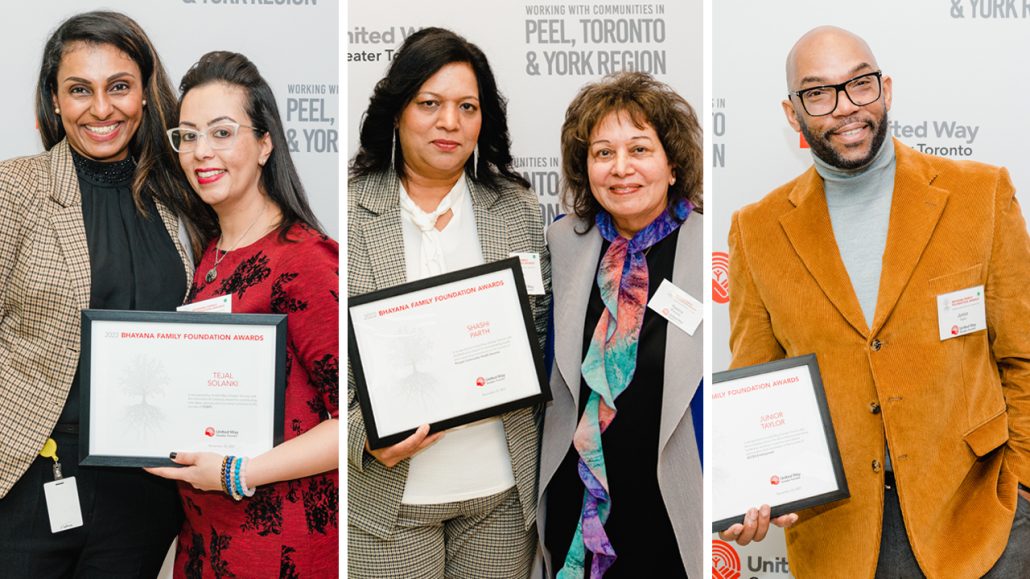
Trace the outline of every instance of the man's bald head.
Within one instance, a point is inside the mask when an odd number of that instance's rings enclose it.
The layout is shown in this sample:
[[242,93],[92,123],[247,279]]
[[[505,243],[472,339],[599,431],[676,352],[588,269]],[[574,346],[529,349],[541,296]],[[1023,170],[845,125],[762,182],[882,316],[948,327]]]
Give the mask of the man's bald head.
[[[805,33],[793,46],[786,60],[786,77],[789,95],[782,102],[782,108],[791,127],[802,134],[810,146],[813,154],[833,166],[848,170],[859,169],[868,165],[880,149],[887,133],[887,117],[892,99],[892,79],[882,74],[871,50],[864,40],[850,31],[831,26],[822,26]],[[809,99],[823,97],[824,103],[816,108],[816,116],[809,113],[797,92],[815,90],[807,93]],[[864,91],[856,105],[852,94],[834,87],[843,87],[861,77],[865,78],[855,89]],[[826,97],[835,98],[835,102],[825,103]]]
[[864,64],[871,70],[879,69],[874,55],[865,40],[851,32],[835,26],[819,26],[805,33],[793,46],[787,57],[786,64],[786,77],[788,90],[793,91],[800,90],[802,84],[824,84],[830,81],[822,76],[826,70],[832,70],[836,64],[842,60]]

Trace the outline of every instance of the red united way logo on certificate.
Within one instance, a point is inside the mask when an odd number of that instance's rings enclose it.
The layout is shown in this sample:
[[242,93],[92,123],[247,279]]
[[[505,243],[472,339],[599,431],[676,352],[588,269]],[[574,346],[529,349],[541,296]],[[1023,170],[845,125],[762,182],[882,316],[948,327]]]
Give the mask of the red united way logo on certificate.
[[210,427],[205,428],[205,429],[204,433],[206,437],[214,437],[216,433],[216,431],[214,427],[208,426]]
[[477,387],[482,387],[486,385],[486,379],[481,376],[476,378],[475,383]]
[[733,547],[728,543],[722,540],[714,539],[712,545],[712,575],[713,579],[740,579],[741,575],[741,563],[739,555]]
[[770,479],[770,484],[775,486],[779,484],[780,480],[779,476],[775,475],[773,475]]

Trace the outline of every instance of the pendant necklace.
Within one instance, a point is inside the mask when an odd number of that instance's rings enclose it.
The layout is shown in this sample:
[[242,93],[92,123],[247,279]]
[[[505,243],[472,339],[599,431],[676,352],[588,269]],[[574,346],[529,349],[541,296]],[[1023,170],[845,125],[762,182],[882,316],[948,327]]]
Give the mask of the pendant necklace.
[[263,215],[265,211],[265,206],[263,206],[261,211],[244,232],[231,249],[223,251],[220,255],[218,246],[222,241],[221,236],[215,248],[215,257],[213,266],[206,274],[205,279],[207,283],[212,283],[218,276],[217,268],[219,264],[229,252],[234,251],[246,237]]

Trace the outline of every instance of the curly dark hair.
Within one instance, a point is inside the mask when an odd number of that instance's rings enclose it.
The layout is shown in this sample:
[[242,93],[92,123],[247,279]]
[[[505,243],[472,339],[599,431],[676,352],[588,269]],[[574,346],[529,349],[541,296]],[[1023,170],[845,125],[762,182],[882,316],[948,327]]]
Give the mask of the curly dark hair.
[[394,147],[394,129],[403,109],[409,104],[424,83],[446,65],[454,63],[468,63],[477,77],[482,120],[478,142],[479,154],[476,168],[470,156],[465,168],[467,178],[496,189],[501,178],[516,182],[529,189],[530,184],[512,168],[511,144],[506,115],[506,100],[500,93],[486,57],[478,47],[450,30],[430,26],[410,35],[398,50],[386,76],[377,83],[360,127],[360,147],[350,166],[350,176],[362,176],[387,170],[394,158],[393,169],[400,177],[405,175],[403,152],[399,146]]
[[57,73],[65,53],[78,42],[93,45],[110,45],[122,52],[137,64],[142,75],[143,97],[147,103],[143,110],[141,123],[130,141],[129,153],[137,162],[132,188],[134,200],[141,214],[146,215],[143,199],[149,197],[158,201],[183,218],[196,257],[206,243],[205,232],[212,224],[203,212],[203,203],[195,197],[179,166],[178,159],[164,135],[166,129],[178,124],[176,99],[168,76],[151,41],[139,25],[131,18],[118,12],[94,11],[75,15],[62,22],[45,43],[35,96],[36,119],[45,149],[50,150],[67,136],[61,119],[54,109],[54,99],[57,89]]
[[626,112],[637,127],[651,124],[659,138],[675,177],[675,183],[669,187],[667,207],[671,208],[679,199],[688,199],[699,214],[703,209],[702,177],[703,173],[702,130],[693,108],[669,86],[642,72],[620,72],[611,74],[596,82],[584,86],[569,105],[562,128],[561,143],[563,182],[563,203],[576,215],[587,222],[587,232],[593,225],[601,206],[591,192],[587,166],[590,137],[594,129],[611,113]]
[[[325,232],[311,209],[298,173],[291,157],[285,131],[273,91],[254,63],[242,54],[225,51],[213,51],[202,56],[185,74],[179,86],[180,94],[179,107],[189,90],[214,83],[220,83],[241,89],[245,95],[245,110],[258,137],[268,133],[273,147],[270,156],[262,167],[259,184],[261,189],[279,207],[282,217],[278,228],[280,239],[288,242],[287,233],[294,224],[303,223],[320,233]],[[220,230],[216,228],[211,234],[218,235]]]

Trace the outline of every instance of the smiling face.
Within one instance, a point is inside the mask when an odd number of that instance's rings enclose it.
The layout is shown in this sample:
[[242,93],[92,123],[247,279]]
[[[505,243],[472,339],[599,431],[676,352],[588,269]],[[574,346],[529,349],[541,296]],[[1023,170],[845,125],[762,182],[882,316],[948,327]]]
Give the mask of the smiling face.
[[675,183],[675,176],[659,138],[652,126],[645,122],[642,127],[637,127],[627,112],[614,112],[609,114],[591,131],[587,162],[587,171],[592,195],[612,217],[616,228],[622,236],[629,238],[655,220],[667,208],[669,187]]
[[428,79],[402,111],[398,121],[398,134],[404,158],[406,172],[424,178],[456,181],[476,146],[482,123],[477,80],[473,70],[468,63],[452,63],[443,67]]
[[138,65],[128,55],[111,45],[76,42],[70,45],[64,53],[59,64],[53,98],[53,106],[58,110],[69,144],[79,154],[98,161],[116,161],[128,158],[130,141],[143,120],[143,79]]
[[266,133],[259,137],[252,129],[241,126],[228,149],[212,149],[211,142],[225,136],[218,131],[224,131],[236,124],[249,126],[253,123],[245,111],[246,93],[242,88],[224,83],[209,83],[191,89],[183,98],[180,114],[180,127],[205,132],[208,136],[198,137],[194,151],[179,153],[180,165],[197,194],[221,216],[235,208],[254,202],[262,196],[259,184],[262,168],[272,151],[271,137]]
[[[836,109],[831,114],[815,117],[808,115],[795,95],[783,101],[782,105],[789,124],[804,135],[815,155],[825,162],[840,169],[851,170],[862,168],[871,162],[886,137],[887,127],[887,114],[890,108],[892,95],[892,79],[884,76],[879,100],[862,106],[855,106],[843,92],[839,91]],[[817,86],[838,84],[863,74],[880,70],[868,46],[861,38],[839,28],[825,27],[810,31],[798,41],[788,58],[787,69],[788,88],[791,92]]]

